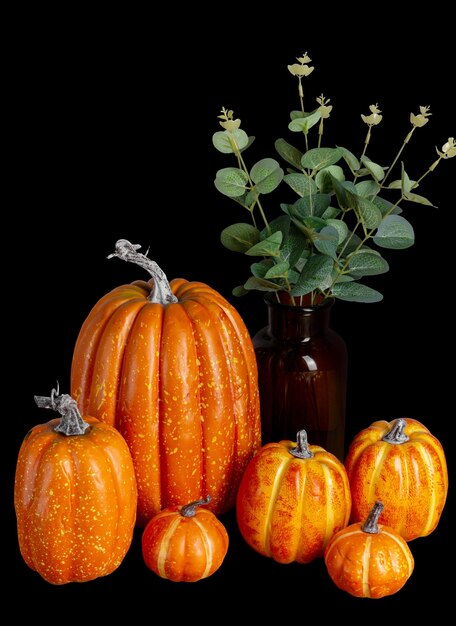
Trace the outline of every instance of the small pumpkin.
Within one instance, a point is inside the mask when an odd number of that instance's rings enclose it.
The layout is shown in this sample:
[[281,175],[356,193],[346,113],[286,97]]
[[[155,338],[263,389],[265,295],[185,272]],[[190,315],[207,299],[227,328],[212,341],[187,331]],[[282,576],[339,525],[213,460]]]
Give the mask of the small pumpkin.
[[26,436],[20,449],[16,469],[14,498],[20,551],[27,565],[50,583],[59,584],[88,581],[111,573],[119,566],[131,544],[135,522],[137,493],[134,468],[127,444],[115,429],[91,417],[82,418],[75,401],[67,394],[60,395],[53,389],[50,398],[34,397],[38,406],[58,411],[62,417],[34,427]]
[[151,519],[143,532],[142,541],[143,560],[150,569],[163,578],[178,582],[195,582],[211,575],[220,567],[227,553],[229,542],[228,535],[224,526],[211,511],[200,507],[209,504],[210,497],[182,506],[174,506],[164,510]]
[[336,457],[318,445],[308,445],[306,431],[301,429],[297,436],[297,444],[287,440],[266,444],[249,463],[241,481],[238,493],[236,510],[239,529],[246,542],[256,551],[281,563],[299,562],[307,563],[323,555],[324,550],[332,535],[347,525],[349,518],[351,501],[349,485],[344,466]]
[[441,444],[420,421],[408,419],[397,419],[392,422],[378,421],[360,432],[354,439],[350,447],[345,463],[352,493],[352,521],[359,521],[365,519],[376,500],[381,500],[385,507],[379,521],[393,528],[407,541],[428,535],[436,528],[446,501],[448,489],[448,475],[445,455]]
[[217,515],[233,508],[240,479],[247,463],[261,445],[260,419],[256,361],[250,336],[239,314],[217,291],[202,283],[176,279],[168,283],[165,275],[155,262],[137,251],[141,247],[120,239],[112,256],[138,264],[153,276],[149,283],[141,281],[115,288],[95,305],[81,328],[74,351],[71,376],[72,393],[81,410],[117,428],[125,438],[132,454],[138,485],[138,525],[145,526],[149,519],[163,508],[197,499],[205,489],[212,495],[210,509]]
[[405,540],[393,529],[377,523],[384,505],[378,500],[372,508],[364,524],[358,522],[343,529],[333,536],[325,551],[324,559],[329,575],[339,588],[357,597],[379,598],[396,593],[402,588],[414,570],[414,560],[411,552]]

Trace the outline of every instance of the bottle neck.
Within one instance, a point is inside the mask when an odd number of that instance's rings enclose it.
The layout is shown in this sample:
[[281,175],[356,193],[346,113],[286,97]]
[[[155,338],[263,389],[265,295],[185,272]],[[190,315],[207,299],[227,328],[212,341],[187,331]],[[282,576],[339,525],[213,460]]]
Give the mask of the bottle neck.
[[280,304],[267,298],[266,302],[268,306],[268,325],[271,336],[279,339],[290,340],[294,339],[305,340],[317,335],[326,333],[329,328],[330,310],[335,300],[329,299],[320,305],[304,307]]

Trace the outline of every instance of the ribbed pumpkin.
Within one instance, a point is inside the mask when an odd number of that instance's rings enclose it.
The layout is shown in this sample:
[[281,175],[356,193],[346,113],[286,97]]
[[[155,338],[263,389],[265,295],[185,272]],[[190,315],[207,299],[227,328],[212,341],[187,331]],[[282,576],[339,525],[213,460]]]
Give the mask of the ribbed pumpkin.
[[414,570],[414,560],[406,541],[392,528],[378,524],[378,518],[384,506],[381,502],[377,500],[364,523],[355,523],[338,532],[331,540],[325,551],[325,562],[329,575],[339,588],[357,597],[379,598],[393,594],[402,588]]
[[115,429],[91,417],[81,417],[75,401],[66,394],[59,396],[54,390],[50,398],[36,397],[39,406],[59,411],[63,417],[34,427],[26,436],[19,452],[15,482],[15,507],[20,551],[27,565],[51,583],[85,582],[111,573],[119,566],[131,544],[136,517],[136,484],[132,459],[125,441]]
[[217,292],[203,283],[176,279],[169,284],[164,274],[155,263],[136,251],[140,247],[119,239],[114,256],[135,263],[149,271],[154,278],[148,283],[142,281],[118,287],[106,295],[95,305],[81,329],[74,351],[71,380],[72,393],[82,411],[116,427],[127,441],[133,458],[138,486],[138,523],[144,526],[151,517],[163,508],[196,500],[204,493],[212,493],[210,508],[217,515],[234,506],[238,484],[247,463],[260,445],[260,424],[256,361],[248,331],[236,310]]
[[350,447],[345,463],[352,493],[352,521],[360,521],[366,518],[376,500],[382,501],[385,507],[379,521],[393,528],[407,541],[430,534],[437,526],[446,500],[448,489],[448,477],[446,461],[443,449],[439,441],[419,421],[407,418],[394,420],[394,422],[378,421],[360,432],[354,439]]
[[325,548],[333,534],[345,527],[349,520],[351,499],[347,476],[343,465],[335,456],[316,445],[308,445],[306,431],[298,432],[298,444],[285,440],[278,443],[265,444],[249,463],[240,484],[236,508],[238,526],[242,535],[248,544],[259,553],[282,563],[298,562],[307,563],[323,555]]
[[206,499],[193,502],[184,506],[174,506],[166,509],[154,516],[148,523],[143,533],[142,540],[142,548],[144,561],[149,568],[161,577],[177,582],[195,582],[211,575],[220,567],[226,555],[229,543],[228,535],[224,526],[211,511],[201,507],[210,503],[210,496]]

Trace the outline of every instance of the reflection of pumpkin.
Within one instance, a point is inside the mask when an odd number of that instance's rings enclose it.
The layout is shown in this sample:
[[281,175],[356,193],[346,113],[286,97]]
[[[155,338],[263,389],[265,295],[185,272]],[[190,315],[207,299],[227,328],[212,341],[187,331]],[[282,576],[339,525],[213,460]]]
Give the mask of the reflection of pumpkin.
[[393,528],[407,541],[430,534],[437,526],[445,503],[448,489],[448,476],[444,451],[438,440],[418,421],[411,419],[398,419],[390,423],[383,421],[375,422],[356,436],[351,445],[345,463],[352,493],[352,521],[359,521],[366,518],[371,508],[377,499],[382,501],[385,507],[379,521]]
[[358,522],[347,527],[339,532],[332,538],[325,551],[325,562],[330,576],[338,587],[357,597],[365,597],[378,598],[393,594],[401,589],[414,570],[414,560],[410,550],[404,539],[391,528],[377,523],[378,519],[383,507],[382,503],[376,502],[365,523]]
[[207,285],[178,279],[169,284],[160,268],[128,242],[121,240],[116,245],[116,256],[134,262],[150,271],[154,278],[148,283],[142,281],[118,287],[106,295],[95,305],[81,329],[74,352],[72,371],[72,393],[82,411],[116,427],[127,440],[134,462],[138,486],[138,523],[145,526],[150,517],[165,507],[198,499],[201,493],[210,492],[213,499],[209,507],[216,515],[234,506],[238,484],[247,462],[260,445],[260,429],[256,361],[248,331],[236,310],[219,294]]
[[209,503],[210,497],[184,506],[174,506],[159,513],[150,520],[143,533],[142,542],[143,557],[147,566],[153,571],[162,577],[175,581],[194,582],[212,575],[221,565],[227,552],[229,539],[225,528],[212,512],[200,507]]
[[351,502],[349,486],[344,466],[335,456],[318,446],[308,445],[305,431],[299,431],[297,445],[289,441],[266,444],[249,463],[240,484],[236,507],[239,529],[247,543],[258,552],[281,563],[299,562],[305,563],[321,556],[332,535],[348,523]]
[[83,582],[111,573],[119,566],[131,543],[136,515],[136,484],[132,460],[126,443],[115,429],[91,417],[82,418],[73,399],[67,395],[57,396],[54,391],[50,398],[37,398],[37,405],[59,411],[63,417],[34,427],[25,438],[20,450],[17,465],[15,485],[15,503],[20,551],[27,565],[51,583]]

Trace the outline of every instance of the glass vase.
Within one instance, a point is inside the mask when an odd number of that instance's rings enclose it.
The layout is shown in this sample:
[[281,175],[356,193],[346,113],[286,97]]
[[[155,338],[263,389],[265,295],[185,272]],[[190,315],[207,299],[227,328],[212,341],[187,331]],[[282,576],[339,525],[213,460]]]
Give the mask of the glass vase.
[[329,299],[315,306],[295,306],[278,302],[275,295],[268,294],[265,299],[268,309],[268,325],[257,333],[253,339],[258,366],[263,444],[284,439],[295,441],[297,432],[303,428],[307,431],[309,443],[319,445],[336,455],[342,461],[344,456],[345,408],[346,398],[347,358],[346,345],[342,338],[330,328],[330,313],[335,299]]

